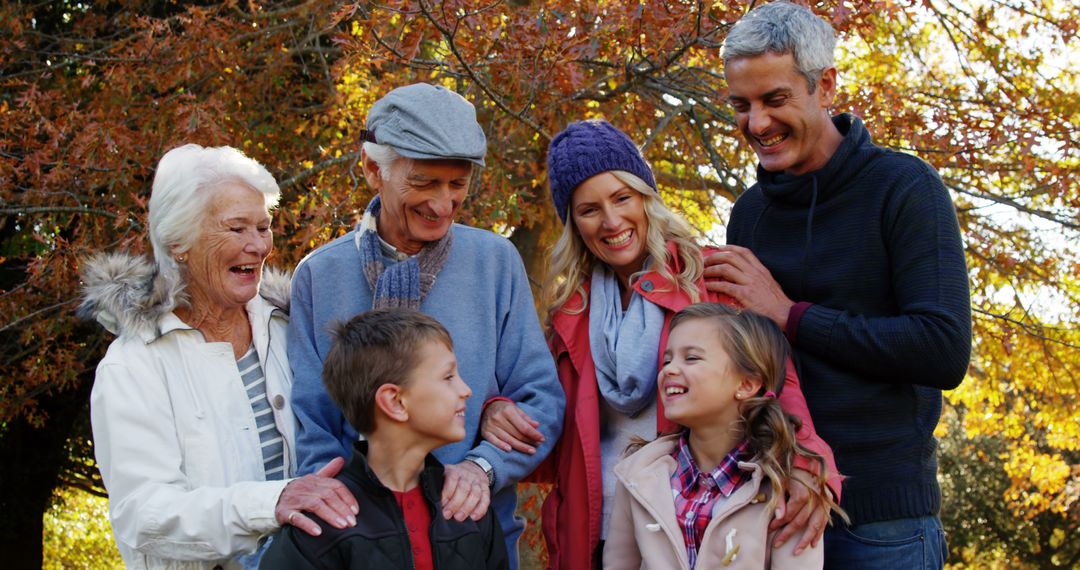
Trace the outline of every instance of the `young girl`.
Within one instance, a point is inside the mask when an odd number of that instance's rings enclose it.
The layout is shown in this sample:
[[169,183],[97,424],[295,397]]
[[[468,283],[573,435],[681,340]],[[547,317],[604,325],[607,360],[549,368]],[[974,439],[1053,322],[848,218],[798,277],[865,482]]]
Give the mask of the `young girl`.
[[665,436],[643,446],[616,466],[617,485],[614,510],[603,556],[604,568],[704,568],[821,568],[824,559],[820,543],[794,556],[795,540],[773,550],[772,535],[768,528],[796,455],[811,457],[823,465],[815,487],[810,489],[812,497],[844,516],[825,488],[825,468],[821,458],[796,443],[794,421],[782,411],[775,396],[783,388],[788,345],[777,326],[768,319],[754,313],[712,303],[691,304],[673,317],[658,383],[666,417],[685,428],[681,433]]

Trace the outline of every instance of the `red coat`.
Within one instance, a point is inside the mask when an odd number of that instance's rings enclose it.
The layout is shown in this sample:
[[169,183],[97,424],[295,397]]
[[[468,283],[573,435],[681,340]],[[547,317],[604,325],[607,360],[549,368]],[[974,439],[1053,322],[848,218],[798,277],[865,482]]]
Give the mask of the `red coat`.
[[[551,347],[566,396],[567,409],[562,436],[550,455],[530,480],[550,482],[554,485],[542,508],[542,527],[548,546],[549,568],[564,570],[579,570],[591,567],[593,553],[600,540],[602,497],[599,410],[599,392],[589,340],[589,313],[588,309],[575,315],[558,310],[553,316]],[[831,450],[816,434],[793,367],[789,361],[787,377],[780,398],[781,407],[804,420],[797,436],[801,444],[824,457],[830,474],[829,485],[836,497],[840,497],[840,481]],[[662,363],[672,316],[691,303],[690,297],[652,270],[637,279],[633,288],[647,300],[664,309],[665,319],[658,348],[658,362]],[[657,398],[657,433],[673,432],[679,427],[664,417],[662,400]],[[697,284],[702,300],[737,305],[733,298],[706,291],[703,278]],[[804,458],[797,457],[795,466],[816,472],[816,466]],[[581,307],[582,297],[575,293],[564,306]],[[586,281],[582,287],[588,296],[590,283]],[[668,243],[668,249],[674,254],[674,244]]]

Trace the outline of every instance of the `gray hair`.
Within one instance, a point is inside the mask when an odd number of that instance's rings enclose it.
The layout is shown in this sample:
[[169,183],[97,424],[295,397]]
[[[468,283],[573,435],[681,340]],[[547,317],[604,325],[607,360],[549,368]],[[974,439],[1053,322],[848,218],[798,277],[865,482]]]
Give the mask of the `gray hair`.
[[378,165],[381,179],[388,182],[390,174],[390,167],[398,160],[405,158],[390,146],[369,142],[364,142],[362,146],[362,151]]
[[785,1],[778,1],[756,7],[734,24],[723,43],[722,58],[725,65],[736,58],[757,56],[770,52],[780,55],[791,54],[795,61],[796,69],[805,77],[811,94],[815,91],[817,82],[824,70],[835,66],[834,53],[836,39],[834,29],[824,20],[805,7]]
[[149,234],[159,275],[169,283],[178,285],[183,282],[174,255],[188,251],[200,236],[200,232],[192,230],[201,226],[207,205],[214,189],[223,183],[232,182],[240,183],[262,193],[268,214],[276,204],[280,195],[279,186],[267,169],[238,150],[230,147],[204,147],[194,144],[187,144],[168,151],[159,161],[153,183],[149,206]]

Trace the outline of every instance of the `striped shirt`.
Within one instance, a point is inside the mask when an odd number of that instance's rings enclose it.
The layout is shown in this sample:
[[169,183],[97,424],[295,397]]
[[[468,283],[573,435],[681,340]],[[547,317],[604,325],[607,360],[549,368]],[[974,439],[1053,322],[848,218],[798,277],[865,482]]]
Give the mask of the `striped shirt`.
[[746,461],[750,456],[748,442],[744,440],[727,454],[723,460],[709,473],[702,472],[697,465],[691,453],[687,435],[684,433],[672,455],[677,462],[677,466],[671,478],[677,520],[682,531],[690,568],[695,568],[697,554],[706,528],[711,520],[714,508],[721,497],[729,497],[747,478],[747,473],[738,467],[739,461]]
[[265,378],[257,353],[252,345],[243,357],[237,360],[237,365],[256,421],[264,463],[265,480],[280,480],[284,478],[284,445],[283,438],[276,426],[272,409],[267,396]]

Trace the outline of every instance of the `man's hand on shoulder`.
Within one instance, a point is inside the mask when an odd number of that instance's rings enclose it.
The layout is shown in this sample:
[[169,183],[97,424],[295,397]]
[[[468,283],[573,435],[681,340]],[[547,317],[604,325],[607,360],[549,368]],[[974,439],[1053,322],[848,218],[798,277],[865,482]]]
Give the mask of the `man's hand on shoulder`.
[[763,315],[774,321],[783,331],[786,327],[788,315],[794,303],[784,292],[768,270],[748,248],[731,245],[719,246],[717,251],[705,257],[704,276],[706,280],[706,288],[711,291],[728,295],[738,301],[740,305]]
[[452,518],[460,522],[468,518],[479,520],[485,515],[489,507],[491,498],[487,475],[481,467],[471,460],[465,460],[459,463],[445,466],[444,484],[441,499],[443,517],[448,520]]

